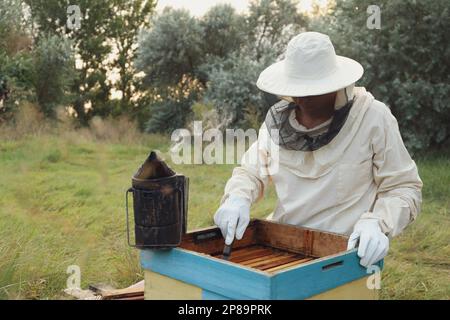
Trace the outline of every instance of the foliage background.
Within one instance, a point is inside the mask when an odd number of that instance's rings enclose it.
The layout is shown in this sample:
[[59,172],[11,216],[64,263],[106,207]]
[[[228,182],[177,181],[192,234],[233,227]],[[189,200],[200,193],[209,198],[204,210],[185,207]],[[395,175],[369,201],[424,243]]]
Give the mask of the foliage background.
[[449,64],[450,58],[449,33],[445,31],[450,29],[450,9],[446,0],[426,1],[421,0],[391,1],[376,1],[381,10],[381,30],[364,28],[368,14],[364,11],[372,2],[368,0],[360,1],[338,1],[331,14],[315,21],[310,27],[328,34],[335,44],[337,53],[357,59],[365,67],[365,74],[360,84],[367,87],[375,97],[388,105],[398,120],[404,140],[411,151],[450,148],[450,75]]
[[287,43],[293,36],[305,30],[320,31],[330,35],[338,53],[359,60],[365,69],[365,75],[358,85],[366,86],[377,98],[390,106],[399,123],[404,140],[412,153],[446,149],[450,146],[449,65],[450,52],[449,45],[450,10],[446,0],[427,1],[423,0],[381,0],[377,2],[381,9],[381,29],[369,29],[366,25],[370,0],[348,0],[330,1],[327,7],[318,7],[309,15],[299,11],[294,0],[251,0],[246,13],[238,13],[230,5],[218,4],[201,17],[192,16],[188,10],[167,8],[158,15],[155,11],[155,0],[121,0],[95,1],[81,0],[77,2],[82,10],[81,29],[69,30],[66,25],[68,0],[4,0],[0,5],[0,80],[3,93],[0,97],[0,122],[13,121],[14,114],[23,102],[32,102],[49,118],[55,117],[55,109],[64,108],[78,125],[86,127],[95,116],[103,118],[125,116],[136,121],[142,130],[155,133],[168,132],[187,125],[193,116],[192,106],[199,103],[213,106],[222,127],[259,127],[269,106],[255,85],[259,73],[266,67],[282,57]]

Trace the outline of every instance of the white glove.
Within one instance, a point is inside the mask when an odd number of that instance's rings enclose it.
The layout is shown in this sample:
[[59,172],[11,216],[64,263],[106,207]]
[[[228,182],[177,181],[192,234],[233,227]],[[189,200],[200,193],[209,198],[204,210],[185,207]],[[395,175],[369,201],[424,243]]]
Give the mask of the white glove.
[[358,256],[361,258],[360,263],[362,266],[369,267],[385,257],[389,249],[389,238],[382,232],[377,220],[373,219],[362,219],[356,223],[354,230],[350,237],[347,250],[355,248],[359,238]]
[[216,225],[220,228],[223,236],[227,245],[231,245],[235,236],[237,240],[243,239],[242,238],[250,220],[250,201],[244,198],[237,196],[230,195],[229,197],[222,205],[217,211],[214,216],[214,221]]

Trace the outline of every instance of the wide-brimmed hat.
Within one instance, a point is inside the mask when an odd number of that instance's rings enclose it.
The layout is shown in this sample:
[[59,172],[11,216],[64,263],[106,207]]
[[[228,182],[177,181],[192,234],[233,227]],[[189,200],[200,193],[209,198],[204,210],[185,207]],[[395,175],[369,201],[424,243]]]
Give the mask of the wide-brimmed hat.
[[326,94],[340,90],[360,79],[364,71],[363,67],[355,60],[345,57],[336,55],[334,47],[327,35],[316,32],[305,32],[296,36],[289,42],[284,59],[271,65],[261,73],[257,82],[257,87],[263,91],[282,97],[300,97]]

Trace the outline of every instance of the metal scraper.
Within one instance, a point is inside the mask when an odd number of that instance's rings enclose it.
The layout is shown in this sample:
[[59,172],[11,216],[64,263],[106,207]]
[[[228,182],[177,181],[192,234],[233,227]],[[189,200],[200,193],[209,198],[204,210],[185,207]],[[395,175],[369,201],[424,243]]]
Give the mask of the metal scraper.
[[228,261],[230,257],[232,249],[232,244],[234,243],[232,243],[229,245],[225,244],[223,251],[222,258],[223,259]]

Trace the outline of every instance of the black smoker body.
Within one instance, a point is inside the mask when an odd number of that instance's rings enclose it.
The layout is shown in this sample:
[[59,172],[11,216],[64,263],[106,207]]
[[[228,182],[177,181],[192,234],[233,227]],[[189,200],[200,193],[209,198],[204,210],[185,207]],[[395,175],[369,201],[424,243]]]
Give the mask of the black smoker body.
[[[186,232],[187,220],[188,187],[189,187],[188,178],[182,175],[175,175],[173,176],[155,179],[142,179],[132,178],[132,186],[126,193],[127,232],[129,245],[142,249],[158,249],[175,247],[180,245],[183,236]],[[135,245],[130,243],[128,208],[128,195],[131,191],[133,195],[133,203],[135,227]]]

